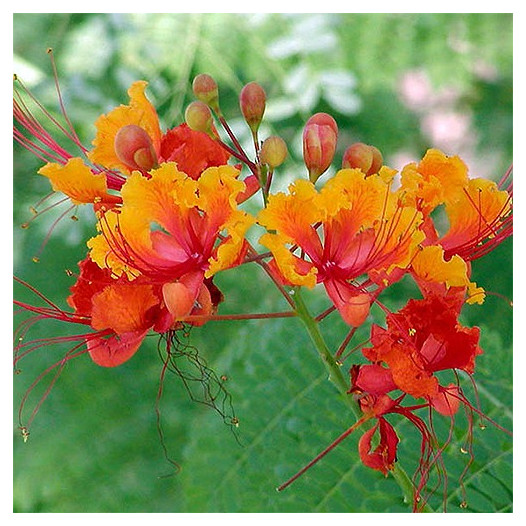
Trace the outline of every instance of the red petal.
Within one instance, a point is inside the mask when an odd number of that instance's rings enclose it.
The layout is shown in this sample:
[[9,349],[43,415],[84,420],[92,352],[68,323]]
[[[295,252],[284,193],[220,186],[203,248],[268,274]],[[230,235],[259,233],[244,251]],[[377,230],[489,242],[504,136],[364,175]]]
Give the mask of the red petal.
[[114,367],[120,365],[128,360],[133,356],[140,346],[148,330],[141,332],[132,332],[119,335],[114,335],[107,338],[99,337],[94,339],[90,339],[87,343],[87,347],[92,360],[98,365],[105,367]]

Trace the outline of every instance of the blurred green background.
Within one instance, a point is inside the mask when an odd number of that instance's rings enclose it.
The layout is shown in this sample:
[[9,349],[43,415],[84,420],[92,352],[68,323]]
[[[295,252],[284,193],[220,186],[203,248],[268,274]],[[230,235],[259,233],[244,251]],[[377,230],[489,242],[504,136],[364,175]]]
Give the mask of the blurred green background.
[[[263,84],[269,100],[261,136],[278,132],[288,143],[291,156],[276,180],[276,190],[305,173],[301,163],[301,132],[306,118],[318,111],[330,112],[339,123],[340,135],[335,165],[347,145],[358,140],[378,146],[387,164],[395,168],[420,158],[429,146],[463,157],[472,175],[498,179],[512,161],[512,14],[253,14],[14,14],[14,60],[15,72],[54,115],[59,112],[47,47],[53,48],[68,114],[84,144],[90,146],[97,116],[128,100],[126,91],[133,80],[147,79],[149,96],[157,108],[164,128],[180,124],[186,104],[192,100],[191,81],[198,72],[214,75],[220,87],[222,109],[233,129],[250,151],[248,130],[240,118],[237,96],[244,83],[255,80]],[[179,376],[168,373],[161,402],[162,424],[168,455],[183,468],[176,476],[165,457],[157,428],[155,407],[162,363],[157,351],[157,337],[152,336],[131,361],[116,369],[102,369],[83,356],[68,364],[32,424],[30,440],[24,444],[17,429],[19,400],[41,371],[61,358],[68,347],[46,347],[20,363],[22,373],[14,377],[14,511],[25,512],[407,512],[395,482],[360,465],[355,437],[351,437],[282,494],[274,489],[352,424],[326,377],[325,371],[297,320],[208,323],[190,334],[190,342],[218,376],[224,375],[240,425],[235,435],[217,412],[190,400]],[[86,254],[85,242],[93,233],[93,219],[88,210],[78,209],[79,222],[65,220],[59,223],[41,255],[40,246],[58,213],[49,211],[23,231],[19,226],[31,217],[29,208],[48,192],[48,182],[36,174],[41,162],[15,144],[14,153],[14,272],[63,307],[73,279],[66,275]],[[444,452],[449,474],[448,501],[450,511],[511,511],[512,472],[511,439],[490,425],[481,430],[475,417],[473,436],[475,458],[465,477],[468,508],[460,510],[461,494],[458,480],[469,456],[461,453],[468,427],[465,415],[459,415],[451,445]],[[481,326],[484,355],[478,359],[476,376],[482,409],[507,429],[512,426],[512,312],[504,300],[490,295],[484,305],[466,308],[463,323]],[[248,266],[218,275],[217,283],[227,297],[221,312],[260,312],[285,309],[282,301],[257,268]],[[510,239],[487,257],[473,263],[474,279],[487,290],[512,298],[512,243]],[[410,474],[416,466],[417,430],[394,420],[402,440],[399,457]],[[321,326],[334,349],[347,332],[334,315]],[[415,288],[404,280],[384,300],[393,307],[401,305]],[[62,335],[69,329],[49,323],[34,327],[33,337]],[[308,298],[314,310],[328,306],[323,294],[316,290]],[[48,384],[44,381],[29,400],[27,417]],[[15,285],[15,298],[30,302],[37,301],[22,287]],[[447,422],[436,421],[438,433],[447,434]],[[473,401],[476,397],[466,380],[466,392]],[[440,494],[431,503],[440,506]],[[31,262],[40,253],[40,264]],[[367,337],[363,330],[356,341]]]

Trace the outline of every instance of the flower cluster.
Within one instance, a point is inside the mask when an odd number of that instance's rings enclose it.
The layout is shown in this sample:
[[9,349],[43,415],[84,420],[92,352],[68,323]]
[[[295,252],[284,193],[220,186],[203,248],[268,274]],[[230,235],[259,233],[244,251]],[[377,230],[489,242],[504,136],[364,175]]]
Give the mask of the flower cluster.
[[[18,306],[35,314],[36,319],[55,319],[84,327],[82,334],[66,340],[76,343],[60,363],[86,352],[100,366],[118,366],[135,355],[148,333],[171,334],[188,325],[199,326],[212,319],[221,319],[218,309],[225,296],[213,282],[218,272],[252,262],[261,266],[292,308],[282,316],[300,316],[310,326],[318,321],[297,307],[302,288],[322,285],[333,307],[349,327],[346,344],[357,329],[371,319],[371,307],[378,304],[386,320],[372,322],[369,341],[362,349],[363,363],[352,364],[344,378],[346,395],[357,408],[359,419],[352,431],[371,421],[359,442],[359,454],[363,464],[386,474],[395,468],[399,438],[387,415],[407,417],[423,437],[421,463],[413,495],[416,510],[431,467],[437,464],[436,440],[417,410],[427,408],[452,418],[462,404],[474,410],[457,382],[443,386],[436,372],[447,370],[473,373],[479,348],[479,328],[463,326],[458,319],[465,303],[483,303],[486,292],[471,280],[471,261],[486,254],[512,233],[512,209],[509,173],[498,183],[470,177],[463,160],[430,148],[419,162],[407,165],[399,172],[384,165],[381,153],[373,146],[357,143],[349,146],[342,157],[341,169],[322,183],[319,179],[334,162],[339,130],[334,118],[322,112],[311,117],[304,127],[303,150],[307,176],[297,175],[286,192],[272,193],[273,172],[286,160],[287,148],[282,138],[273,135],[260,142],[258,132],[265,110],[266,94],[255,81],[246,85],[239,96],[240,107],[253,139],[256,154],[251,160],[234,135],[220,109],[217,84],[209,75],[199,75],[192,84],[197,100],[188,106],[184,123],[163,132],[156,110],[146,96],[147,82],[137,81],[128,90],[129,102],[98,118],[91,150],[82,145],[71,125],[59,128],[81,152],[75,156],[64,149],[33,116],[18,91],[14,103],[15,139],[47,163],[38,172],[49,180],[54,192],[62,193],[74,206],[92,206],[95,227],[67,301],[70,309],[62,309],[25,283],[47,303],[43,307],[15,301]],[[422,294],[396,312],[389,311],[381,301],[381,293],[405,276],[411,276]],[[15,351],[15,364],[44,343],[26,342],[24,326]],[[247,241],[247,233],[256,223],[266,230],[258,242],[269,251],[259,251]],[[260,213],[247,213],[244,201],[262,195]],[[324,360],[333,368],[343,353],[343,347]],[[441,213],[448,218],[447,232],[437,225]],[[231,143],[223,139],[215,126],[219,123]],[[44,344],[61,341],[60,336]]]

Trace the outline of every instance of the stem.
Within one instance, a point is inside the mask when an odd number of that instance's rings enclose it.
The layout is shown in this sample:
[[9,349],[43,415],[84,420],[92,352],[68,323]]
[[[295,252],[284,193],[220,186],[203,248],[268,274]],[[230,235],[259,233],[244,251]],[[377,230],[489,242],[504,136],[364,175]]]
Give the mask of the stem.
[[344,398],[345,402],[357,418],[361,418],[362,413],[357,402],[348,393],[348,383],[343,375],[340,367],[334,359],[319,329],[318,324],[309,312],[300,292],[299,288],[295,288],[295,293],[293,297],[295,304],[297,314],[305,326],[309,335],[329,374],[329,380],[333,383]]
[[[344,398],[344,401],[354,414],[358,421],[367,425],[363,420],[363,414],[357,402],[348,393],[348,383],[330,351],[319,329],[318,323],[314,317],[310,314],[298,288],[296,288],[293,296],[297,314],[305,326],[313,343],[325,366],[329,374],[329,380],[333,383]],[[414,487],[413,483],[407,474],[397,461],[391,473],[394,479],[401,489],[404,496],[405,501],[412,504],[414,497]],[[434,511],[426,502],[419,511],[428,512]]]

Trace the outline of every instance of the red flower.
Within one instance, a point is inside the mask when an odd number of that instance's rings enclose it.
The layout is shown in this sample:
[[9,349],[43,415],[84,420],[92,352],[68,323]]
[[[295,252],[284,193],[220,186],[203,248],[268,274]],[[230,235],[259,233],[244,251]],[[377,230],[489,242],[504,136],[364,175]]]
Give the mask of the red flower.
[[452,303],[445,298],[437,296],[431,296],[421,300],[409,300],[406,306],[396,313],[388,313],[387,318],[387,328],[383,329],[377,325],[372,326],[371,339],[372,347],[362,349],[364,356],[372,362],[386,364],[392,374],[394,382],[399,389],[417,398],[422,397],[432,398],[438,395],[439,391],[438,379],[432,374],[438,371],[449,369],[458,369],[473,373],[476,356],[483,353],[478,344],[480,329],[463,327],[458,322],[459,307],[457,303]]

